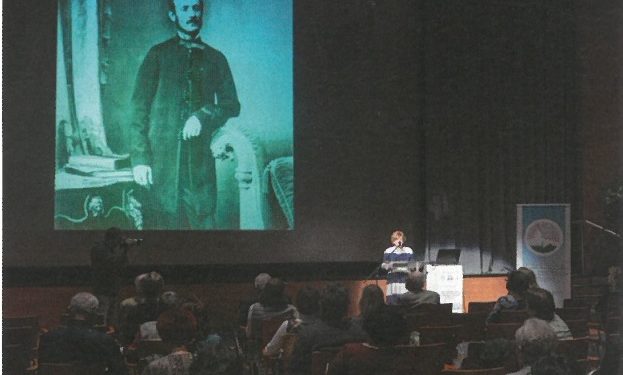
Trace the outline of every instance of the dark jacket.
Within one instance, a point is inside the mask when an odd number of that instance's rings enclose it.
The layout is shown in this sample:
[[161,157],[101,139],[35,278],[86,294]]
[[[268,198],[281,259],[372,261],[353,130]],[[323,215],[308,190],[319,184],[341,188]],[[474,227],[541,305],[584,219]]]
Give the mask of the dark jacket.
[[[151,48],[147,54],[139,70],[132,100],[132,120],[130,128],[132,166],[147,165],[152,167],[153,182],[151,207],[163,221],[154,226],[165,229],[176,229],[179,225],[177,218],[181,200],[199,217],[213,214],[216,194],[214,160],[209,147],[212,133],[230,118],[239,115],[240,108],[234,83],[227,60],[222,53],[198,40],[189,49],[177,36]],[[202,123],[201,135],[186,141],[181,140],[181,133],[186,121],[192,115],[196,115]]]
[[330,326],[325,322],[319,320],[311,324],[302,326],[298,334],[298,338],[295,345],[289,365],[289,373],[300,375],[311,374],[311,369],[312,351],[323,348],[341,346],[346,343],[355,342],[363,342],[368,340],[368,336],[362,328],[349,320],[345,322],[343,326],[339,327]]
[[409,291],[399,296],[399,304],[406,307],[410,308],[414,308],[422,304],[440,304],[440,295],[434,291],[422,290],[423,291],[415,292]]
[[127,370],[119,348],[112,337],[91,328],[87,322],[82,321],[70,320],[66,326],[55,329],[41,336],[39,355],[39,363],[79,363],[89,365],[95,365],[99,364],[109,368],[110,374],[117,375],[123,375],[127,374]]

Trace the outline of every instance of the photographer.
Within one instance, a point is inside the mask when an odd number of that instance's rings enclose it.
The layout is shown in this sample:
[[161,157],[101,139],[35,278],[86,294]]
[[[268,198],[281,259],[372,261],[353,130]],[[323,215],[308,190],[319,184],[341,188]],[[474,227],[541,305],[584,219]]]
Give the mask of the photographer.
[[125,238],[120,228],[112,227],[105,231],[104,240],[95,244],[91,250],[92,284],[93,288],[93,292],[99,301],[99,306],[98,313],[104,317],[104,323],[108,325],[117,323],[119,302],[118,297],[125,267],[128,263],[128,249],[132,246],[136,246],[140,244],[142,240],[132,239]]

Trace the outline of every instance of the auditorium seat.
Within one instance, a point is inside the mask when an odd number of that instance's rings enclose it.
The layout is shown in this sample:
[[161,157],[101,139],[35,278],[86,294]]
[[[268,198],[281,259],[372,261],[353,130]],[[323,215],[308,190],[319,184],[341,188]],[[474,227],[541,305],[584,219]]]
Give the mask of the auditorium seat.
[[71,363],[40,363],[38,369],[38,375],[103,375],[107,374],[106,369],[100,366],[94,366]]
[[507,373],[505,367],[498,367],[500,368],[482,369],[467,370],[453,369],[447,369],[443,370],[440,374],[445,374],[449,375],[453,374],[460,375],[458,374],[469,375],[504,375]]
[[27,316],[5,317],[2,318],[3,327],[7,328],[18,327],[35,327],[39,330],[39,317],[35,315],[31,316]]
[[496,302],[494,301],[491,301],[487,302],[469,302],[468,307],[468,312],[471,313],[488,313],[492,311],[494,306]]
[[496,323],[523,323],[529,316],[527,310],[518,310],[514,311],[510,310],[504,310],[499,313]]
[[2,371],[4,374],[13,375],[23,375],[27,373],[29,369],[33,369],[35,366],[35,362],[31,357],[31,349],[19,344],[7,344],[3,342],[2,349],[2,356],[4,357]]
[[397,351],[404,354],[413,356],[418,370],[416,373],[422,375],[437,375],[443,367],[448,346],[444,343],[436,343],[432,344],[426,344],[417,346],[409,345],[399,345],[395,346]]
[[585,359],[588,357],[588,351],[590,339],[587,337],[580,337],[582,338],[577,338],[562,340],[558,340],[558,346],[557,351],[561,354],[569,358],[574,360]]
[[574,338],[579,338],[588,336],[589,332],[588,325],[588,321],[584,319],[575,319],[573,320],[565,320],[565,322],[569,328]]
[[570,320],[575,320],[582,319],[589,320],[590,316],[590,308],[586,306],[582,307],[577,307],[557,308],[556,313],[559,317],[565,321]]
[[411,331],[418,330],[420,327],[427,326],[453,325],[453,319],[451,309],[453,304],[446,304],[450,307],[439,305],[429,305],[432,306],[436,306],[436,308],[425,308],[421,310],[417,309],[411,310],[404,315],[407,325],[408,330]]
[[487,339],[503,338],[510,340],[514,340],[516,330],[521,327],[522,323],[516,323],[491,323],[487,325],[486,331],[486,335]]
[[328,365],[335,357],[339,351],[340,351],[341,347],[327,347],[320,350],[316,350],[312,352],[312,358],[311,375],[324,375],[326,371]]
[[461,341],[481,341],[485,339],[485,329],[486,325],[485,322],[489,312],[470,313],[465,314],[452,314],[454,324],[462,325]]

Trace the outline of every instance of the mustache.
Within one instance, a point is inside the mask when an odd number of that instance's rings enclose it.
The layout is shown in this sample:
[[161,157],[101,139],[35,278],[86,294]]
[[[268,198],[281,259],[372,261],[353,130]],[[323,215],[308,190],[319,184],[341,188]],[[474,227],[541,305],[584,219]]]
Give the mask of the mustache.
[[192,24],[196,25],[200,23],[201,21],[200,17],[193,17],[187,21],[187,24]]

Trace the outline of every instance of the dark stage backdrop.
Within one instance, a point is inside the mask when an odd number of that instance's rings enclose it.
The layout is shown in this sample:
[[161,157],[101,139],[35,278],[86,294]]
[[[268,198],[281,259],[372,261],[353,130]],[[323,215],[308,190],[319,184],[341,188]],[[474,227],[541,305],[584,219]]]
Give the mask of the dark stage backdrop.
[[[294,1],[294,128],[296,191],[296,225],[292,232],[142,232],[145,244],[134,260],[140,265],[242,264],[379,261],[392,229],[403,228],[416,252],[433,260],[438,247],[462,247],[462,261],[468,273],[501,272],[514,264],[514,203],[545,202],[578,204],[574,172],[579,151],[575,144],[575,109],[574,18],[569,2],[461,1]],[[88,264],[88,248],[103,235],[99,232],[53,231],[53,204],[56,1],[29,1],[5,2],[4,99],[4,266],[16,269],[29,266],[76,266]]]

